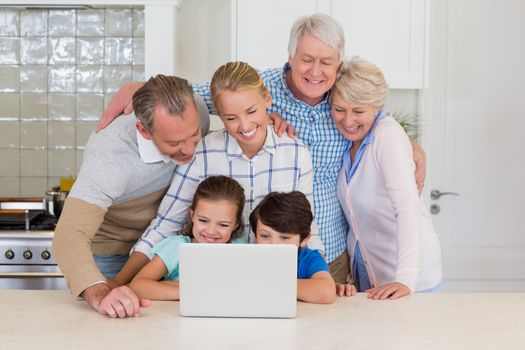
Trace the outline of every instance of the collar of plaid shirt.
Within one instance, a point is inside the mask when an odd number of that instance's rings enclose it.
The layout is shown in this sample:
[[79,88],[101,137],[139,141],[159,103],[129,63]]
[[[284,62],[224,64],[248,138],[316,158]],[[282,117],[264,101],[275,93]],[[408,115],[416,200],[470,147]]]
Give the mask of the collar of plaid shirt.
[[[248,159],[244,154],[244,153],[237,141],[229,133],[225,133],[226,151],[229,162],[235,158],[243,156]],[[261,152],[267,152],[275,155],[276,144],[275,133],[271,124],[267,125],[267,133],[264,144],[257,154],[261,154]]]

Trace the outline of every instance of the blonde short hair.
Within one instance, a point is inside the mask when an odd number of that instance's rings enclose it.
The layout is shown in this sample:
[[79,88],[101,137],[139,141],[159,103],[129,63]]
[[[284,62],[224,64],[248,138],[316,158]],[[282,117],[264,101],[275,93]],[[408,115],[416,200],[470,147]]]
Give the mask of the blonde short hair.
[[245,62],[235,61],[233,62],[229,62],[219,67],[214,73],[210,83],[211,97],[216,110],[220,113],[217,102],[220,92],[224,90],[235,91],[243,89],[253,89],[261,93],[262,96],[266,96],[268,92],[261,77],[259,75],[256,70]]
[[377,108],[383,108],[389,93],[389,88],[383,74],[379,68],[367,60],[354,56],[348,61],[343,62],[336,81],[333,88],[346,100],[354,103],[373,106]]

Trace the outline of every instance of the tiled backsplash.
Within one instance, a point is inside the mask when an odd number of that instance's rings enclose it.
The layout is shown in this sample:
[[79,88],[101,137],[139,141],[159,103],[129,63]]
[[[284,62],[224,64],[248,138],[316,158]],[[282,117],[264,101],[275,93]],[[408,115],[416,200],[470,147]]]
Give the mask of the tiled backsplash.
[[80,168],[84,146],[105,106],[121,85],[127,82],[144,80],[144,10],[137,8],[111,8],[87,10],[20,10],[0,8],[0,196],[43,196],[46,190],[58,185],[60,177],[76,175]]

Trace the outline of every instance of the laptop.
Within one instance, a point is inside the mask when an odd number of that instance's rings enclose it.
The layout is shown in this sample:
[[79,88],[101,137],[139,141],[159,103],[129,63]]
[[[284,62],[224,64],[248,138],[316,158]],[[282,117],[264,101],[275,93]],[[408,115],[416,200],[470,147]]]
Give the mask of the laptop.
[[297,247],[293,245],[263,244],[182,244],[180,248],[179,262],[180,314],[184,316],[211,317],[248,317],[271,318],[292,318],[296,317],[297,301]]

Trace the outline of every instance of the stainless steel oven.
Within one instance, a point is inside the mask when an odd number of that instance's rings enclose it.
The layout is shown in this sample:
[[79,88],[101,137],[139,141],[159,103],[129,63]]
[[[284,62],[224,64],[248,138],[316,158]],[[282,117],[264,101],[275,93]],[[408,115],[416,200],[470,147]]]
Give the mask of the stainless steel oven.
[[0,198],[0,289],[67,289],[66,283],[61,272],[51,254],[51,246],[57,219],[48,212],[45,198]]

